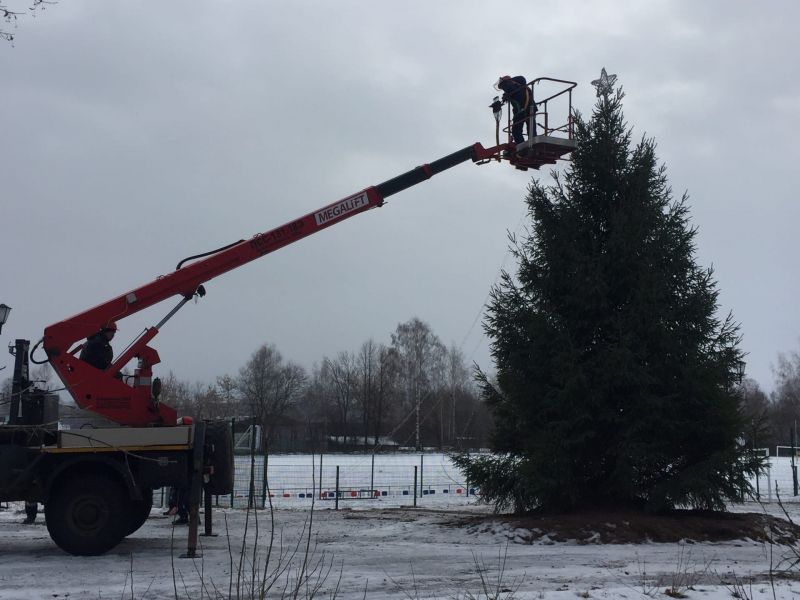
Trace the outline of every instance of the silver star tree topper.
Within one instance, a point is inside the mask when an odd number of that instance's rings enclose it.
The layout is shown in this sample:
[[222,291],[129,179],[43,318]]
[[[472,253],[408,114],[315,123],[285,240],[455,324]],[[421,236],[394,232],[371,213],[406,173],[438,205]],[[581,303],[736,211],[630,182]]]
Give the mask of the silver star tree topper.
[[601,77],[590,83],[598,89],[596,93],[597,97],[603,96],[607,98],[612,93],[617,78],[616,74],[608,75],[605,68],[601,68]]

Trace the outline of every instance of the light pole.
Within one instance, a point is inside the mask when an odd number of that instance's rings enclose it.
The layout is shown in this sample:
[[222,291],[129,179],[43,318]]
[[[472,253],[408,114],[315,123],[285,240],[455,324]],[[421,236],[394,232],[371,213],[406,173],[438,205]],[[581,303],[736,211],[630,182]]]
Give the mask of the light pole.
[[[500,145],[499,137],[501,114],[502,116],[502,103],[499,97],[495,96],[492,103],[490,107],[493,111],[493,115],[495,119],[496,125],[496,145]],[[497,160],[499,161],[501,160],[498,155]]]
[[2,331],[2,327],[7,321],[9,314],[12,308],[10,307],[3,303],[4,304],[0,304],[0,332]]
[[[12,308],[10,307],[3,303],[4,304],[0,304],[0,332],[2,331],[2,327],[7,321],[9,314]],[[0,371],[6,368],[5,366],[0,367]]]

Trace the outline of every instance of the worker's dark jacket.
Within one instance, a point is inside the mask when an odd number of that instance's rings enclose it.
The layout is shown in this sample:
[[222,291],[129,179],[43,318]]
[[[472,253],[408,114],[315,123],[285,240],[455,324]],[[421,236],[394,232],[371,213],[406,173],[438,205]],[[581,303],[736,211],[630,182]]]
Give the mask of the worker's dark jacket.
[[88,338],[84,345],[79,358],[98,369],[105,370],[112,363],[113,357],[113,350],[106,336],[103,332],[99,332]]
[[524,76],[516,76],[500,83],[498,87],[504,91],[503,99],[507,100],[511,103],[515,113],[525,110],[530,106],[531,102],[530,93],[526,86],[527,82]]

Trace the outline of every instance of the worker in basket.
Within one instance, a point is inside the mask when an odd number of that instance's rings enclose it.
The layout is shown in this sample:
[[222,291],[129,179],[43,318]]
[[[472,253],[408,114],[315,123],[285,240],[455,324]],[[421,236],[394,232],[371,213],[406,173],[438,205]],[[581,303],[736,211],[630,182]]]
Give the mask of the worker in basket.
[[525,141],[523,134],[523,126],[527,123],[529,139],[536,135],[536,126],[535,122],[536,106],[530,89],[524,76],[514,76],[505,75],[500,77],[494,87],[503,92],[502,100],[509,102],[512,108],[512,125],[511,132],[515,144],[519,144]]

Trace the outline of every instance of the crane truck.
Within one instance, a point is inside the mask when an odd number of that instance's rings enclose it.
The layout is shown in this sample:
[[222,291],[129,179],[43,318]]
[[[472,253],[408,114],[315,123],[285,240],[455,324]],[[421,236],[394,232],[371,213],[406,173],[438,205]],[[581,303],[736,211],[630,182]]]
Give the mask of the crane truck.
[[[192,556],[197,546],[197,519],[201,491],[208,495],[232,493],[234,477],[232,437],[228,425],[220,422],[194,422],[160,400],[160,379],[153,377],[153,367],[160,362],[158,352],[149,344],[173,315],[189,301],[205,295],[205,284],[214,278],[361,213],[382,206],[387,198],[468,160],[480,164],[503,160],[522,170],[555,163],[574,149],[571,94],[576,83],[542,77],[530,82],[531,89],[546,82],[564,87],[541,101],[535,118],[544,119],[543,134],[530,137],[522,144],[514,144],[510,136],[511,119],[505,129],[509,141],[487,148],[479,142],[327,205],[269,231],[181,261],[173,271],[45,328],[43,338],[31,348],[28,340],[17,340],[11,348],[15,361],[8,423],[0,426],[0,501],[25,501],[45,504],[47,530],[57,546],[74,555],[103,555],[143,525],[151,511],[153,490],[165,486],[185,487],[190,493],[190,523],[187,555]],[[79,358],[84,340],[112,321],[118,321],[171,298],[179,300],[160,322],[146,329],[106,369],[100,369]],[[49,363],[78,407],[101,417],[103,425],[69,430],[58,425],[57,398],[36,388],[29,375],[30,362]],[[567,98],[566,123],[552,127],[548,104]],[[136,368],[127,380],[116,375],[133,360]],[[44,360],[33,358],[39,346],[44,350]]]

